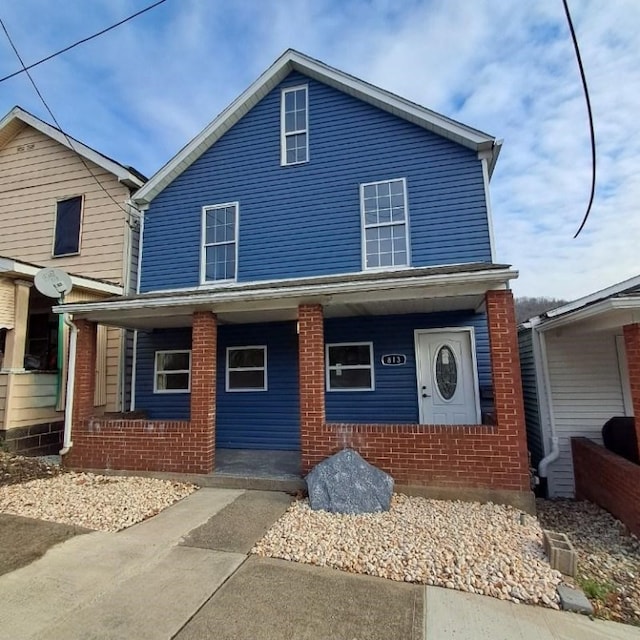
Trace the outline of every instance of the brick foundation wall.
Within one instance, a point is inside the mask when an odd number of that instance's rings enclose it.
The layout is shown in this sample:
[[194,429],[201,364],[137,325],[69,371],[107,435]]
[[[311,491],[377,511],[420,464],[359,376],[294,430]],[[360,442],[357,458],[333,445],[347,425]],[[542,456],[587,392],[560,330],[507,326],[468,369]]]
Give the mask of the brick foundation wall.
[[640,466],[633,463],[615,454],[585,438],[571,438],[576,494],[578,500],[588,500],[601,506],[625,524],[631,532],[640,537]]
[[158,471],[192,473],[207,473],[209,469],[208,455],[192,440],[189,421],[109,420],[93,418],[79,424],[72,433],[73,447],[64,459],[65,466],[77,469],[111,469],[141,471]]
[[627,361],[629,379],[634,415],[636,417],[635,424],[639,456],[640,454],[640,322],[623,326],[623,331]]
[[304,474],[328,456],[346,447],[354,448],[369,462],[391,474],[397,483],[418,486],[469,487],[526,492],[530,490],[523,401],[513,297],[510,291],[488,291],[486,298],[492,369],[496,426],[472,425],[359,424],[334,424],[325,422],[323,314],[319,305],[300,305],[299,310],[299,347],[302,468]]
[[73,446],[64,459],[64,466],[79,469],[111,469],[141,471],[168,471],[205,474],[211,472],[214,466],[216,354],[217,327],[216,316],[209,312],[195,312],[193,316],[191,378],[191,413],[189,421],[141,420],[123,420],[92,417],[95,358],[95,326],[85,321],[78,321],[79,330],[76,363],[76,377],[73,413],[74,417],[71,438]]

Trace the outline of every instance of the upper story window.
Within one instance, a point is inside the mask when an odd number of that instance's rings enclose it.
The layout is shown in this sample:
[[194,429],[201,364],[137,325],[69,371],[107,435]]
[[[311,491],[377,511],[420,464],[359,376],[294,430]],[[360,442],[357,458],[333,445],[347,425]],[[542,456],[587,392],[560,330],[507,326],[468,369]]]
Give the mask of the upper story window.
[[57,202],[54,232],[53,257],[69,256],[78,254],[80,250],[80,238],[83,203],[83,196],[76,196],[71,198],[60,200]]
[[191,350],[170,350],[168,351],[156,351],[155,355],[154,372],[154,393],[181,393],[190,391]]
[[237,269],[238,202],[207,206],[203,207],[203,217],[202,228],[203,242],[201,272],[201,282],[232,281],[236,279]]
[[363,269],[387,268],[409,265],[409,253],[407,207],[406,180],[401,178],[379,182],[362,184],[360,189],[363,232]]
[[308,86],[297,86],[282,90],[281,105],[281,165],[290,165],[308,162],[309,157],[308,142]]

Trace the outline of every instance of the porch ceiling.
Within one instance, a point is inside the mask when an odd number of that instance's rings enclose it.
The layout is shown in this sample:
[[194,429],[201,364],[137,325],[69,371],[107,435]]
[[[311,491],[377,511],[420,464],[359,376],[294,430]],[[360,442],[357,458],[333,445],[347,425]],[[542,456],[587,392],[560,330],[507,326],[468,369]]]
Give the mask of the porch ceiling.
[[425,313],[469,309],[478,310],[483,304],[486,291],[492,289],[503,289],[518,273],[503,265],[459,265],[454,265],[448,268],[438,267],[388,273],[357,274],[351,277],[330,277],[215,288],[141,295],[128,298],[113,298],[107,301],[56,306],[53,311],[73,313],[74,317],[114,326],[136,329],[168,328],[190,326],[192,314],[197,311],[211,311],[217,314],[219,322],[225,324],[297,320],[297,309],[299,304],[319,304],[323,306],[325,317]]

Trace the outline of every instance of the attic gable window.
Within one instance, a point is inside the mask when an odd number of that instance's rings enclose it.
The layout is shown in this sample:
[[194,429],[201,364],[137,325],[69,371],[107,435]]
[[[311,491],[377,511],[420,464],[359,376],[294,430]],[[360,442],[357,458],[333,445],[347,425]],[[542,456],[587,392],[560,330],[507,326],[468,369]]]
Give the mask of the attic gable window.
[[385,269],[409,265],[409,243],[406,182],[404,178],[390,180],[360,185],[363,247],[363,269]]
[[283,89],[281,99],[281,164],[284,166],[305,163],[309,160],[308,141],[308,89],[306,85]]
[[76,196],[68,199],[58,200],[56,207],[56,214],[54,232],[53,257],[59,257],[73,255],[78,255],[80,248],[80,238],[83,203],[83,196]]

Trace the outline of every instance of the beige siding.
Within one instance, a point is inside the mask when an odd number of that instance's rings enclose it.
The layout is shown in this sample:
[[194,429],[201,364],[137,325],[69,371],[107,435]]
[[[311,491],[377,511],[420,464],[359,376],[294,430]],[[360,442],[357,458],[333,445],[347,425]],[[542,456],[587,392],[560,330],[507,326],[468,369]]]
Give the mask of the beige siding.
[[[105,192],[91,176],[78,156],[70,150],[31,127],[26,127],[0,151],[0,255],[44,266],[56,266],[77,274],[104,279],[123,284],[123,252],[126,214]],[[56,200],[77,195],[84,195],[84,203],[80,255],[60,258],[51,258],[56,206]],[[98,166],[86,161],[102,184],[117,202],[123,204],[129,194],[128,189],[117,181],[116,177]]]
[[0,278],[0,328],[5,327],[12,328],[14,325],[15,299],[15,288],[12,280],[5,278]]
[[26,372],[7,374],[10,379],[11,397],[11,409],[9,422],[6,428],[13,428],[62,420],[64,415],[56,411],[57,374]]
[[549,497],[574,497],[574,483],[570,441],[571,437],[584,436],[601,443],[601,428],[610,417],[624,414],[624,406],[614,331],[572,336],[568,334],[547,336],[547,352],[552,402],[557,435],[559,439],[560,457],[549,468]]

